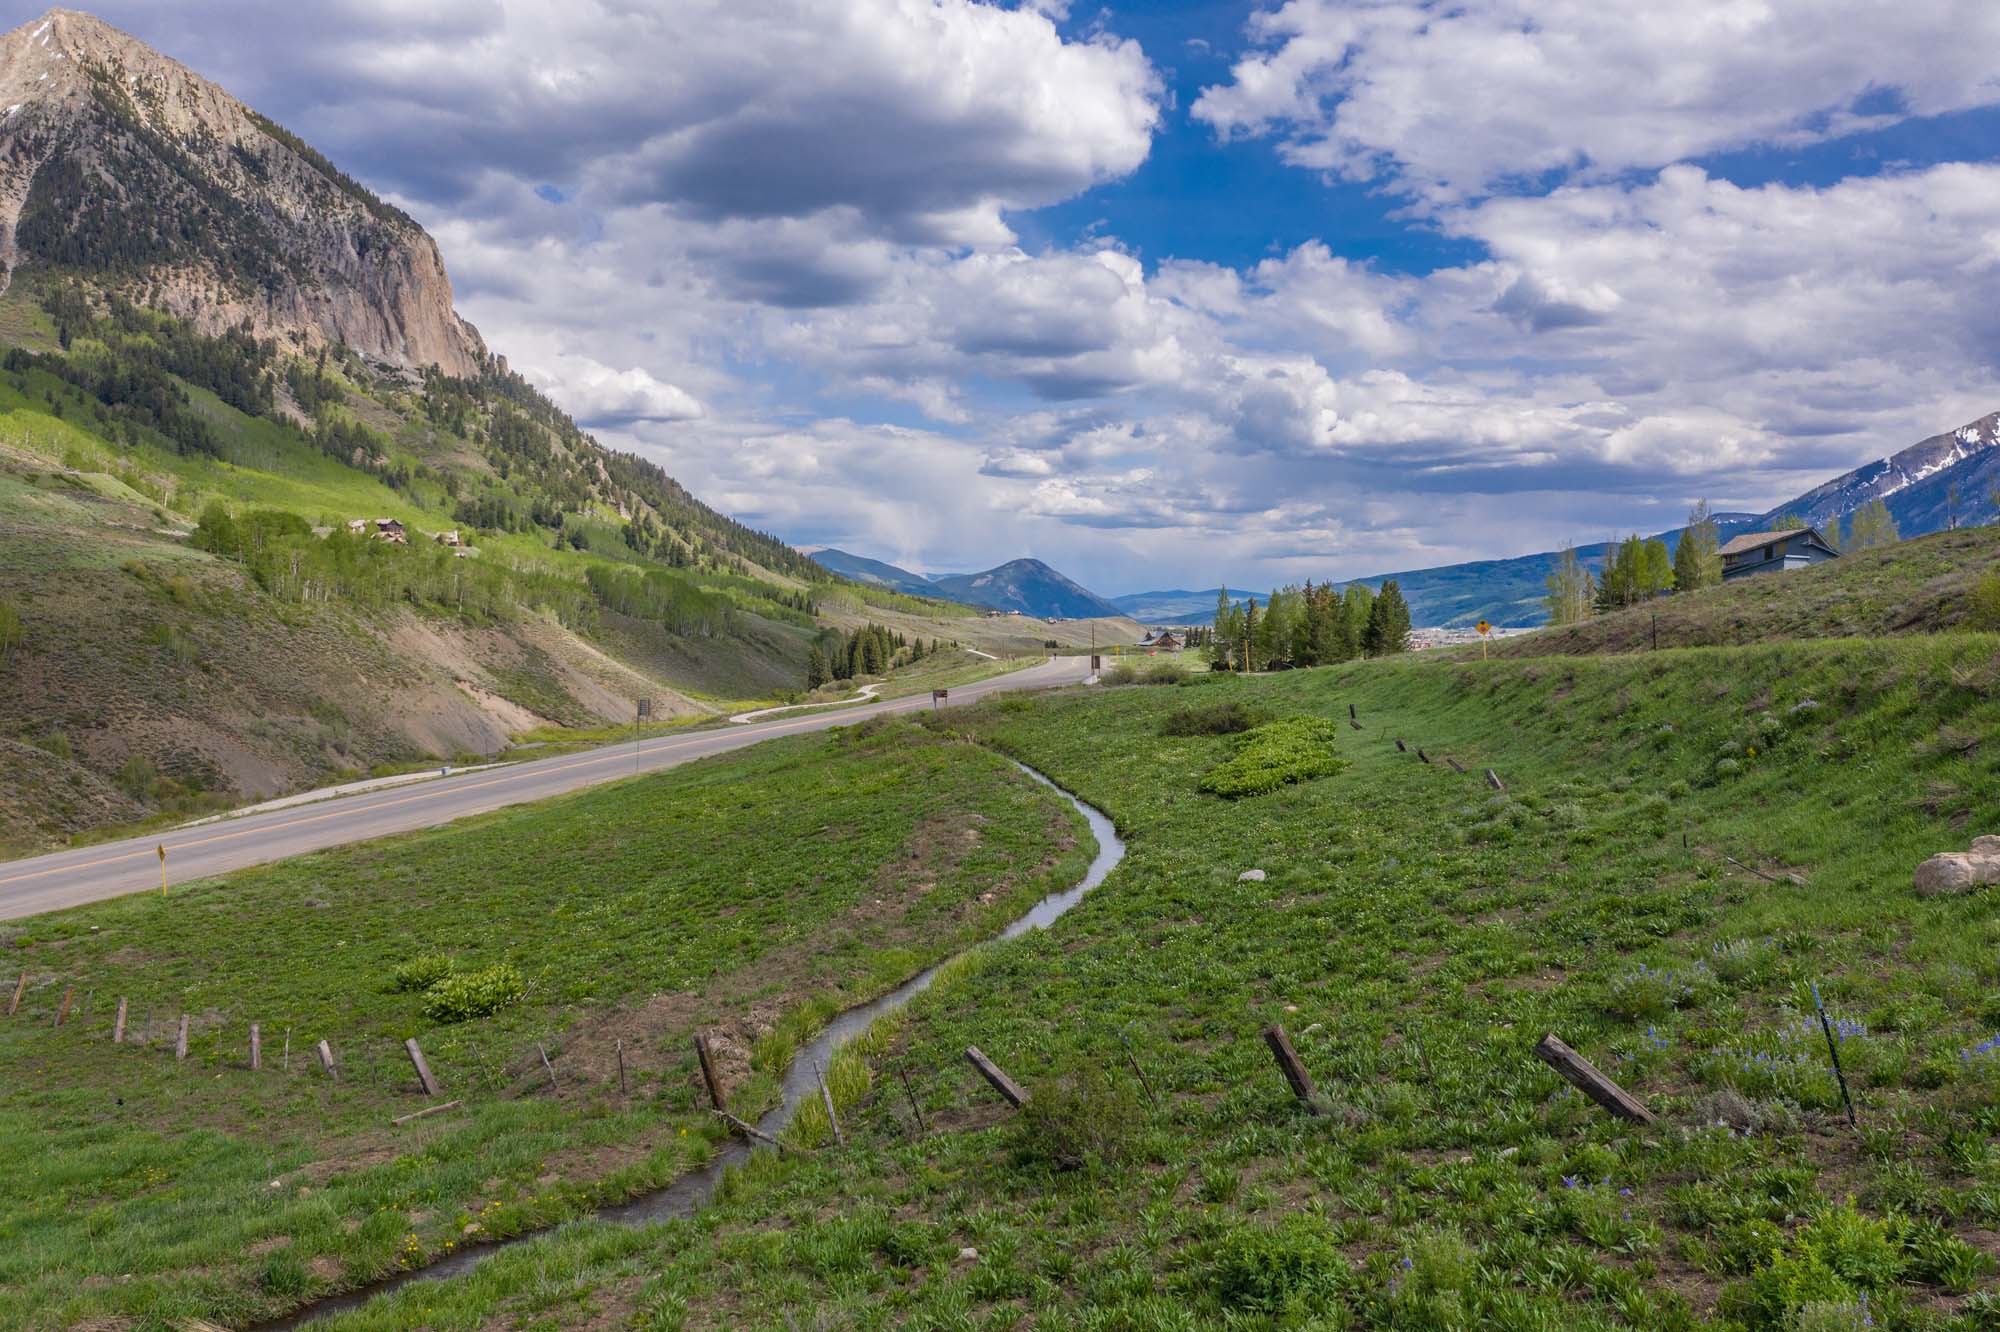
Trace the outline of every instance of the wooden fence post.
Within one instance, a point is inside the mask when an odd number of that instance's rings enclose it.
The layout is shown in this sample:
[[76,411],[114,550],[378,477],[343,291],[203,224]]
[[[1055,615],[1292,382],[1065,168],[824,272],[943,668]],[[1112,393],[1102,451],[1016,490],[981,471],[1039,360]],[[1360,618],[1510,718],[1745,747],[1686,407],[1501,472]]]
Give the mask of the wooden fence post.
[[408,1038],[403,1044],[416,1071],[425,1094],[431,1097],[435,1097],[441,1094],[442,1088],[430,1070],[415,1038]]
[[1427,765],[1431,763],[1431,760],[1421,746],[1417,749],[1417,754],[1421,761]]
[[702,1033],[695,1033],[694,1044],[700,1068],[713,1109],[719,1113],[726,1113],[726,1103],[712,1057],[706,1035]]
[[114,1044],[123,1044],[128,1012],[128,1000],[122,996],[118,1002],[114,1024],[113,1040]]
[[1462,774],[1467,770],[1453,758],[1447,757],[1444,761],[1456,772]]
[[1653,1123],[1657,1117],[1643,1104],[1626,1092],[1583,1057],[1551,1033],[1545,1035],[1534,1048],[1533,1053],[1614,1116],[1634,1122]]
[[323,1071],[328,1078],[337,1080],[338,1075],[333,1052],[327,1039],[322,1038],[317,1044],[317,1054]]
[[23,998],[29,977],[25,969],[20,974],[8,1008],[8,1017],[14,1016]]
[[1405,743],[1401,738],[1397,738],[1394,742],[1399,753],[1407,753],[1407,748]]
[[1505,791],[1504,785],[1494,769],[1489,767],[1485,771],[1485,777],[1491,788],[1497,791]]
[[261,1070],[261,1023],[252,1022],[249,1027],[250,1066],[253,1071]]
[[67,1019],[74,997],[74,986],[66,987],[56,1016],[54,1026],[61,1027]]
[[1029,1101],[1030,1095],[1016,1084],[983,1053],[975,1046],[968,1046],[963,1055],[991,1086],[1017,1110]]
[[552,1090],[559,1091],[559,1084],[551,1062],[544,1046],[538,1043],[537,1048],[551,1083]]
[[619,1078],[621,1096],[627,1093],[626,1069],[621,1038],[615,1042],[615,1046]]
[[1297,1100],[1310,1104],[1317,1093],[1313,1080],[1296,1053],[1282,1025],[1272,1024],[1264,1029],[1263,1036]]
[[190,1020],[188,1015],[184,1014],[180,1016],[176,1040],[175,1053],[177,1061],[185,1061],[188,1051],[189,1029]]

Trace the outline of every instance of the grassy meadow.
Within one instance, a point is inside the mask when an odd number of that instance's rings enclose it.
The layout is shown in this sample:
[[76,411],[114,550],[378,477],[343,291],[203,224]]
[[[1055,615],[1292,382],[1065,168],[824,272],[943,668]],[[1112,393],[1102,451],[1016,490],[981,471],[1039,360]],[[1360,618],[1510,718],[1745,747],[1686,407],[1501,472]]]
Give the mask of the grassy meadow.
[[[1917,899],[1909,875],[1919,859],[2000,827],[2000,637],[1952,635],[1483,663],[1417,659],[993,702],[931,722],[1032,763],[1113,815],[1130,853],[1106,883],[1048,932],[980,950],[885,1032],[848,1094],[848,1147],[805,1158],[758,1157],[696,1218],[632,1231],[589,1222],[498,1255],[466,1277],[412,1288],[331,1321],[337,1332],[490,1328],[1675,1329],[1973,1329],[2000,1326],[1993,1284],[2000,1238],[2000,923],[1987,896]],[[1260,745],[1302,777],[1320,771],[1271,737],[1322,734],[1330,720],[1344,768],[1238,800],[1202,794],[1207,774]],[[1643,1128],[1612,1120],[1529,1053],[1553,1030],[1661,1116]],[[1258,1035],[1283,1022],[1319,1087],[1312,1111],[1294,1101]],[[1033,1093],[1026,1112],[1010,1112],[959,1057],[976,1043]],[[1818,987],[1860,1120],[1848,1126],[1814,1006]]]
[[[830,1016],[1001,926],[1041,896],[1076,879],[1092,849],[1075,811],[994,754],[908,724],[878,724],[792,739],[545,803],[191,885],[0,926],[0,970],[29,979],[20,1012],[0,1024],[0,1329],[181,1329],[190,1317],[233,1326],[489,1237],[546,1225],[671,1179],[711,1155],[720,1133],[701,1099],[690,1034],[709,1031],[733,1107],[748,1115],[772,1103],[793,1047]],[[400,1048],[413,1035],[459,1110],[395,1128],[388,1121],[428,1104]],[[265,1069],[248,1069],[248,1023],[261,1023]],[[176,1062],[173,1044],[180,1014],[191,1016],[190,1058]],[[118,997],[128,998],[128,1044],[109,1040]],[[330,1040],[340,1077],[322,1077],[311,1050]],[[73,988],[74,1010],[59,1029],[54,1016]]]

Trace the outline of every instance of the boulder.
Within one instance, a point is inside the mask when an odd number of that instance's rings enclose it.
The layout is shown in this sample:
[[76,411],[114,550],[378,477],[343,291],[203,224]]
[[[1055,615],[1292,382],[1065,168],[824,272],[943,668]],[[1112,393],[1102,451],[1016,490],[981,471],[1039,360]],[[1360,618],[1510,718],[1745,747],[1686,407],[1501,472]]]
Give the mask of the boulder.
[[1267,876],[1265,871],[1261,869],[1249,869],[1238,875],[1238,882],[1260,882],[1265,880]]
[[2000,856],[2000,836],[1987,835],[1974,838],[1971,845],[1971,854],[1978,856]]
[[1964,894],[1981,885],[2000,883],[2000,853],[1982,853],[1978,842],[1994,843],[2000,839],[1982,838],[1975,842],[1975,850],[1971,853],[1948,852],[1935,855],[1918,866],[1913,878],[1915,892],[1923,896]]

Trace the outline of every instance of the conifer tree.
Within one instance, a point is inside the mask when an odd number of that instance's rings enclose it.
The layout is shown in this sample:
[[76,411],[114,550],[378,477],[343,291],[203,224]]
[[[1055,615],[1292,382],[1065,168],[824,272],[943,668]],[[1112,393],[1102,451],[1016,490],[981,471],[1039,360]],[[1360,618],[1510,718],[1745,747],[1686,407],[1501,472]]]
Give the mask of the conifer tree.
[[1363,637],[1363,647],[1370,656],[1390,655],[1408,650],[1411,625],[1409,612],[1396,579],[1386,581],[1371,605],[1368,624]]
[[805,685],[808,692],[827,684],[829,677],[828,665],[824,652],[815,644],[810,647],[807,660]]

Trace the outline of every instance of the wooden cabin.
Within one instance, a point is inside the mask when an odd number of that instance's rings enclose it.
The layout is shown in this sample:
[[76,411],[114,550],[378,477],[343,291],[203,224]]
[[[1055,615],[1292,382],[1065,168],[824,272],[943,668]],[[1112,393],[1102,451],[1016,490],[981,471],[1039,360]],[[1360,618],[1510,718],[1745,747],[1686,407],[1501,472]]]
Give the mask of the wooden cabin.
[[1814,527],[1747,533],[1734,538],[1720,548],[1723,565],[1722,576],[1725,581],[1753,575],[1803,567],[1839,557],[1839,551]]

